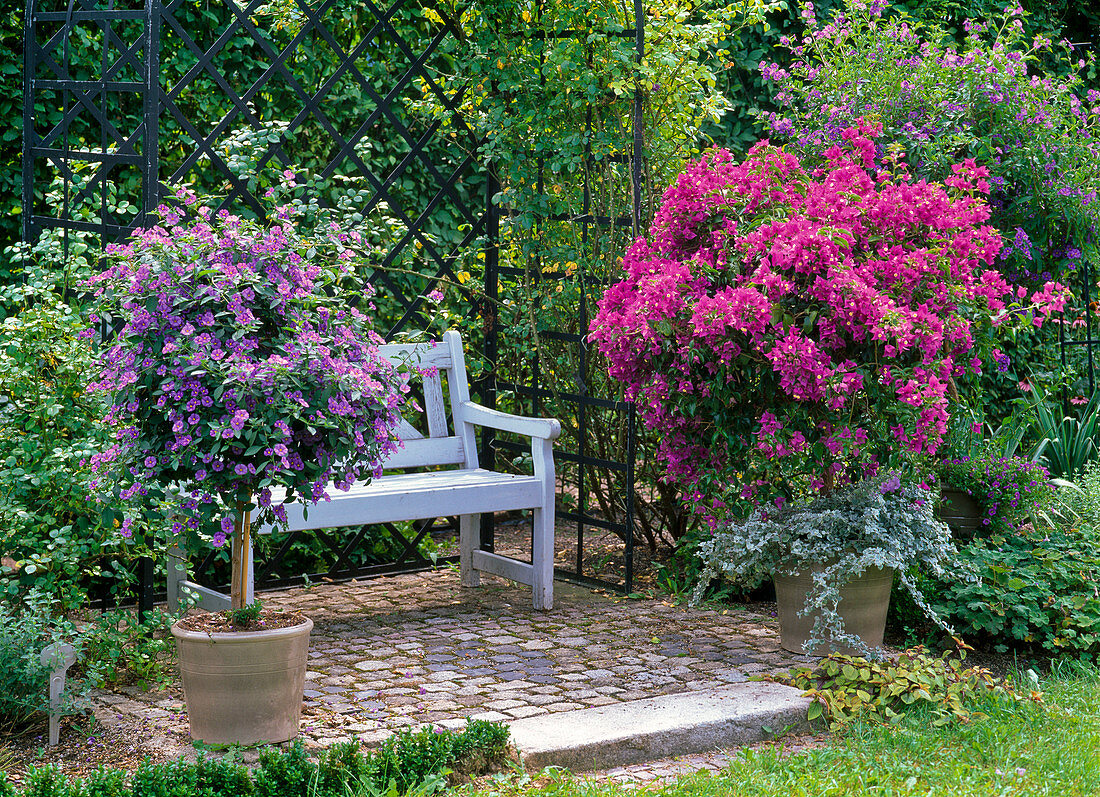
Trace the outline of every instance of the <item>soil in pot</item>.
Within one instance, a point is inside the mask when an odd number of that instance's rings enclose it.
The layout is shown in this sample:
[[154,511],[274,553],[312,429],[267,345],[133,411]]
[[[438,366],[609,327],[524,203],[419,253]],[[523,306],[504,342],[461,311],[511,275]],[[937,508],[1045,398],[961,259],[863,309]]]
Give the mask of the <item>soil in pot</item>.
[[215,745],[270,743],[286,741],[297,736],[301,713],[311,621],[298,615],[265,611],[254,625],[255,630],[234,630],[225,614],[201,615],[182,619],[171,627],[176,641],[192,739]]
[[[850,581],[840,589],[841,598],[838,608],[846,632],[858,635],[870,648],[880,648],[882,644],[894,573],[892,569],[870,568],[861,575]],[[777,609],[780,625],[780,644],[784,649],[797,653],[823,656],[832,653],[847,655],[862,655],[861,651],[828,640],[811,651],[804,647],[818,614],[799,615],[804,607],[807,593],[812,586],[813,570],[806,570],[791,575],[775,574],[773,578],[776,591]]]

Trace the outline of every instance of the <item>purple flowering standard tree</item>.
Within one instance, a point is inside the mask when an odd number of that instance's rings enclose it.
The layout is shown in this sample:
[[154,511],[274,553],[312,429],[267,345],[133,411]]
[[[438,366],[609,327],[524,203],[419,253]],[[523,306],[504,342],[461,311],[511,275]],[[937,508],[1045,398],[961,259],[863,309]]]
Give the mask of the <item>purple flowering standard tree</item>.
[[130,536],[138,523],[159,515],[174,534],[204,535],[220,547],[233,534],[232,608],[244,607],[244,563],[252,509],[264,520],[286,523],[283,504],[272,502],[273,488],[287,500],[326,501],[328,484],[341,489],[379,474],[382,461],[398,447],[395,431],[408,377],[378,354],[381,338],[351,300],[369,304],[371,289],[356,278],[357,236],[338,228],[307,234],[298,230],[287,208],[279,208],[267,224],[205,207],[190,190],[180,189],[174,207],[160,207],[160,224],[136,232],[129,243],[107,248],[111,266],[93,280],[95,318],[121,328],[102,358],[102,371],[92,388],[110,393],[112,401],[107,420],[115,429],[115,443],[92,462],[96,495],[123,508],[122,536]]

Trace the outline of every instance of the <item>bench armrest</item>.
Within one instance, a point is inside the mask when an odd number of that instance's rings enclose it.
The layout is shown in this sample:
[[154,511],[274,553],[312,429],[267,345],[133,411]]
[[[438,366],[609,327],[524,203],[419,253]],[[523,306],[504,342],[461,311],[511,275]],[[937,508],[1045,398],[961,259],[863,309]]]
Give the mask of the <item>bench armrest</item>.
[[561,431],[560,421],[552,418],[531,418],[498,411],[469,401],[461,402],[462,420],[467,423],[551,441],[557,439]]

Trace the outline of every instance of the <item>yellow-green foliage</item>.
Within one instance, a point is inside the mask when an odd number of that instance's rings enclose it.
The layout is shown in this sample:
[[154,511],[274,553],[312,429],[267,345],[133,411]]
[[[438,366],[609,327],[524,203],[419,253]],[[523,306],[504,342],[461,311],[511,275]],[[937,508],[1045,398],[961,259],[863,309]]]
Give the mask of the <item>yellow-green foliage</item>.
[[934,725],[942,725],[954,721],[968,722],[973,716],[983,716],[971,708],[971,698],[978,694],[992,694],[1010,701],[1029,699],[1041,702],[1041,693],[1030,689],[1026,694],[981,667],[965,667],[963,657],[946,654],[942,658],[929,655],[918,647],[882,661],[833,654],[812,667],[795,668],[782,681],[806,690],[805,694],[814,698],[807,714],[810,720],[824,717],[834,729],[857,719],[896,722],[911,706],[924,705],[931,709]]

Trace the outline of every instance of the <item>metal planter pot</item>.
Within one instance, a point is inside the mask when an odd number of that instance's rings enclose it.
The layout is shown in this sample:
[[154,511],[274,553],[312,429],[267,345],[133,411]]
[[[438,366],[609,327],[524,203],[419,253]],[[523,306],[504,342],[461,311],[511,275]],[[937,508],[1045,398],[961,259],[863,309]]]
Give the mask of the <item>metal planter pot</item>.
[[[893,569],[870,568],[861,575],[851,580],[840,589],[839,614],[843,620],[844,630],[859,637],[871,648],[881,648],[894,575]],[[775,573],[774,579],[780,627],[781,647],[795,653],[825,656],[830,653],[849,655],[861,655],[861,651],[828,641],[811,651],[807,651],[804,646],[810,635],[817,613],[806,616],[798,616],[804,607],[807,593],[812,586],[813,569],[789,575]]]
[[966,492],[953,489],[941,489],[941,495],[944,501],[936,510],[936,517],[948,525],[952,532],[953,537],[960,542],[967,542],[975,538],[982,526],[983,516],[981,506]]
[[297,736],[301,714],[310,632],[314,624],[307,618],[304,623],[287,628],[249,632],[206,633],[185,630],[174,624],[171,629],[176,641],[192,739],[208,744],[247,744],[284,742]]

